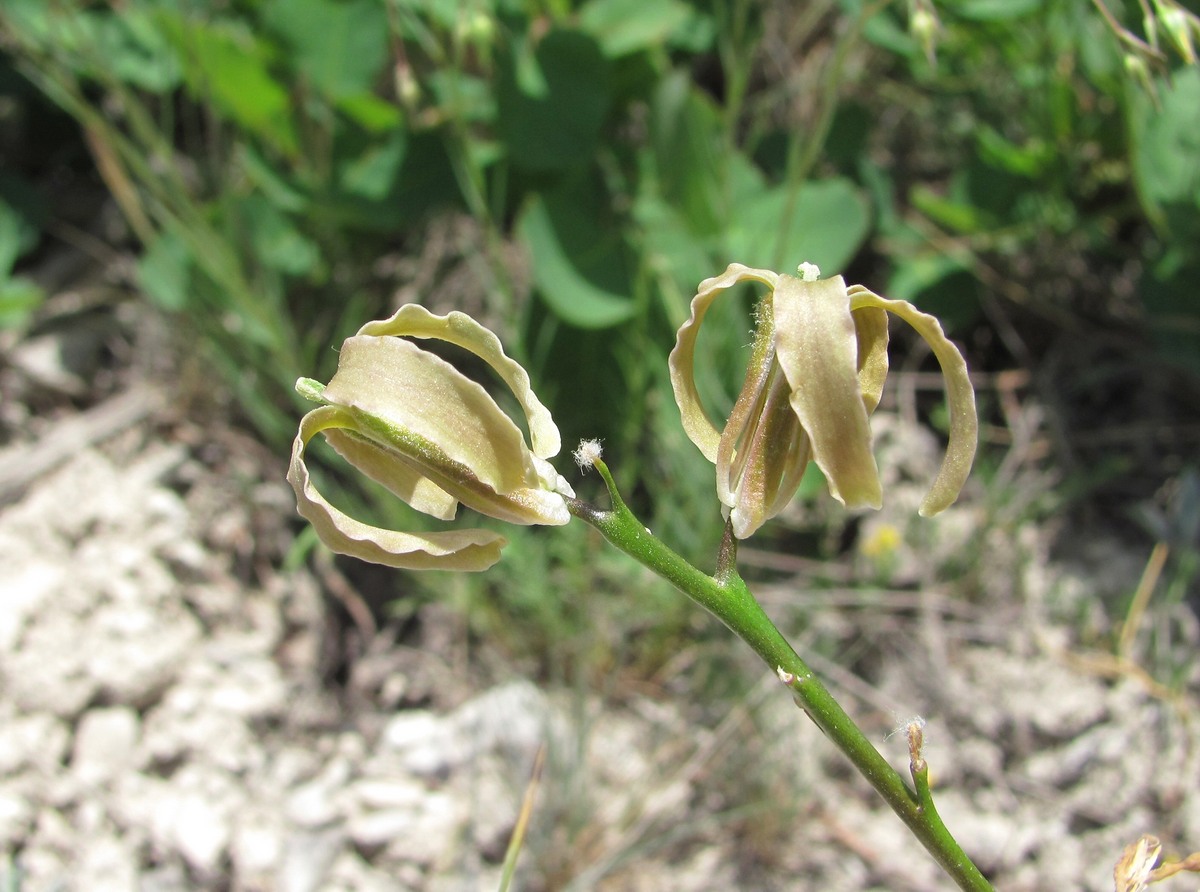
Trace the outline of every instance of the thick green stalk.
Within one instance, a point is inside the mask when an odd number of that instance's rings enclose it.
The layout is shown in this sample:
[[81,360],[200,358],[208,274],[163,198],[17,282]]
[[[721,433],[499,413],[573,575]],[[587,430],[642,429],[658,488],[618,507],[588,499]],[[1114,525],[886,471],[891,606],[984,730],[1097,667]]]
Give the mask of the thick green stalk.
[[992,888],[945,827],[933,805],[927,782],[927,765],[914,759],[915,793],[879,753],[774,625],[736,571],[736,541],[727,527],[714,577],[701,572],[656,538],[625,506],[603,461],[594,464],[606,482],[614,507],[606,512],[578,500],[569,500],[570,511],[596,528],[610,542],[706,608],[748,644],[791,690],[795,701],[861,772],[961,889],[971,892],[992,892]]

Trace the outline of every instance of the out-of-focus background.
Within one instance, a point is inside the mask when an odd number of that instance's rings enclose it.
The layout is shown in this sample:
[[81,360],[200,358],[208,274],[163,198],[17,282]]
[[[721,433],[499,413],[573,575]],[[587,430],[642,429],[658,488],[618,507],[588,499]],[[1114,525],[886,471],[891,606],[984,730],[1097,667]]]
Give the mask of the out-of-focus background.
[[[1200,588],[1200,78],[1196,6],[1163,0],[957,0],[953,2],[597,0],[6,0],[0,8],[0,881],[7,890],[493,890],[539,745],[548,749],[516,881],[520,890],[930,890],[948,881],[740,643],[688,601],[605,546],[588,526],[512,530],[503,561],[486,575],[397,573],[328,555],[296,517],[283,471],[302,403],[291,391],[298,375],[328,380],[343,338],[406,301],[469,312],[498,332],[560,424],[566,443],[598,436],[623,492],[657,536],[710,569],[720,531],[712,468],[682,434],[665,361],[696,284],[734,261],[788,271],[804,260],[938,315],[970,361],[983,423],[977,468],[958,506],[930,521],[914,510],[939,461],[946,416],[936,364],[912,332],[894,328],[890,385],[874,421],[887,505],[878,513],[846,514],[810,476],[793,506],[742,549],[742,568],[767,608],[885,754],[905,765],[901,723],[921,714],[943,816],[984,871],[1004,890],[1108,889],[1122,847],[1151,832],[1174,857],[1200,848]],[[739,386],[751,324],[749,300],[724,300],[706,328],[701,373],[714,414],[727,411]],[[314,447],[313,466],[327,495],[360,518],[408,529],[425,522]],[[584,499],[604,499],[595,475],[580,477],[564,455],[558,465]]]

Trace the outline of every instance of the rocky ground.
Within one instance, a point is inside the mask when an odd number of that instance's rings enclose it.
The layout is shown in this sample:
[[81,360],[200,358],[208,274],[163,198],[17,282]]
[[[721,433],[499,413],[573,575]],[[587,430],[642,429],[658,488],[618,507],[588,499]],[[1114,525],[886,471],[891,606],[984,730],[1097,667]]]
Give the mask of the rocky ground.
[[[4,421],[14,435],[0,461],[0,884],[6,890],[179,890],[493,890],[539,746],[549,752],[518,880],[526,890],[931,890],[949,885],[894,817],[796,709],[775,678],[745,658],[746,678],[762,678],[749,696],[715,719],[678,696],[625,695],[617,702],[511,678],[483,684],[450,662],[440,644],[455,620],[435,604],[420,616],[421,640],[399,643],[385,624],[340,681],[329,673],[332,601],[311,569],[285,569],[293,509],[282,461],[239,432],[202,426],[179,408],[172,385],[154,374],[129,374],[83,410],[39,413],[34,397],[6,404]],[[1051,560],[1047,535],[1030,524],[973,528],[969,504],[945,535],[994,562],[994,598],[970,607],[942,592],[869,606],[861,588],[801,604],[791,584],[763,586],[763,602],[805,636],[865,635],[877,651],[870,681],[823,660],[815,665],[898,767],[907,759],[902,735],[888,736],[895,725],[920,712],[943,817],[999,888],[1011,891],[1112,889],[1112,866],[1126,844],[1151,831],[1178,855],[1200,848],[1199,678],[1193,665],[1187,697],[1172,697],[1132,668],[1087,655],[1076,634],[1092,621],[1098,590],[1134,586],[1146,556],[1102,540],[1070,564]],[[5,345],[5,398],[66,386],[28,343]],[[1167,882],[1165,889],[1195,889],[1195,879]]]

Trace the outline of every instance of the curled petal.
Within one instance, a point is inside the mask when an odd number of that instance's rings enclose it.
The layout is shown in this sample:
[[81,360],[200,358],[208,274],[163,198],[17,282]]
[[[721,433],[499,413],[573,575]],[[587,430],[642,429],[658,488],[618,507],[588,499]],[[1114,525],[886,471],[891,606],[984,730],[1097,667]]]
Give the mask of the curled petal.
[[781,277],[772,271],[747,267],[733,262],[722,274],[702,281],[692,302],[690,318],[678,330],[676,344],[670,355],[669,364],[671,381],[685,431],[692,441],[710,461],[716,462],[721,435],[702,407],[694,378],[694,364],[696,344],[700,326],[709,307],[718,294],[742,281],[756,281],[774,287]]
[[483,530],[466,530],[420,534],[403,533],[371,526],[349,517],[330,504],[313,486],[304,459],[305,447],[312,436],[323,430],[338,428],[354,429],[356,423],[350,413],[337,407],[329,406],[316,409],[304,416],[294,442],[288,478],[296,494],[299,514],[311,523],[321,541],[335,551],[371,562],[402,569],[446,569],[476,571],[484,570],[495,564],[506,541],[501,535]]
[[431,481],[419,470],[399,459],[394,453],[355,433],[331,428],[322,431],[327,441],[346,461],[386,488],[416,510],[442,520],[453,520],[456,514],[458,500]]
[[857,339],[858,364],[858,375],[862,396],[868,415],[878,406],[889,368],[887,349],[889,340],[887,312],[879,308],[868,307],[854,311],[852,315]]
[[437,316],[420,305],[408,304],[403,306],[389,319],[367,323],[359,330],[358,335],[430,338],[444,340],[469,351],[484,360],[504,380],[518,400],[527,418],[533,454],[543,460],[558,454],[561,445],[560,434],[549,412],[532,391],[529,377],[524,368],[507,356],[500,341],[496,335],[466,314],[455,311],[443,316]]
[[[495,492],[506,493],[539,485],[538,470],[521,431],[480,385],[464,376],[447,362],[407,340],[393,337],[356,336],[344,341],[336,373],[323,393],[328,403],[348,408],[358,419],[360,432],[387,447],[395,447],[397,438],[406,436],[417,443],[433,444],[453,466],[467,466],[473,476]],[[416,447],[401,450],[433,472],[436,456]]]
[[825,475],[832,495],[848,507],[881,507],[882,495],[863,391],[858,375],[858,340],[844,281],[839,277],[810,282],[782,275],[773,296],[776,331],[777,358],[792,388],[791,405],[811,442],[813,459]]
[[972,466],[978,440],[978,423],[974,396],[965,361],[956,347],[946,337],[938,320],[905,301],[885,299],[859,285],[849,290],[852,309],[875,307],[891,312],[908,322],[930,346],[939,362],[944,376],[950,419],[949,442],[941,468],[920,508],[921,516],[930,516],[943,510],[955,501],[964,484]]

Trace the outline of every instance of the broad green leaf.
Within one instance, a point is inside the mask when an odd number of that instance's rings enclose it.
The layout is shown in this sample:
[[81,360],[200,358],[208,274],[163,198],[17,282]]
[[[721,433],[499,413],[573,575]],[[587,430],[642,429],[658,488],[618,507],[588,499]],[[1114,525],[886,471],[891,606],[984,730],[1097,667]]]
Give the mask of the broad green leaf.
[[982,213],[977,207],[965,201],[959,201],[939,195],[926,186],[918,184],[909,190],[909,199],[913,206],[940,225],[957,233],[969,234],[986,230],[986,222]]
[[[678,296],[690,295],[694,291],[696,284],[713,265],[714,261],[706,247],[706,241],[697,237],[677,211],[653,194],[642,194],[635,200],[632,211],[639,228],[639,243],[645,264],[658,275],[668,277],[678,290]],[[686,301],[679,308],[680,312],[686,311]]]
[[1200,230],[1195,221],[1200,202],[1200,136],[1200,72],[1193,66],[1175,75],[1173,86],[1163,90],[1160,110],[1150,109],[1148,101],[1135,118],[1134,129],[1135,139],[1134,172],[1140,198],[1153,218],[1183,235],[1199,235]]
[[185,65],[185,79],[193,95],[208,102],[247,130],[282,151],[294,155],[298,145],[291,113],[291,100],[287,90],[271,73],[268,66],[268,48],[245,28],[228,22],[207,22],[181,17],[164,16],[164,29],[172,38]]
[[239,208],[250,228],[251,241],[255,254],[264,265],[290,275],[303,275],[312,271],[320,261],[320,251],[316,244],[300,232],[290,219],[262,196],[249,196],[241,202]]
[[387,141],[371,142],[358,157],[344,162],[339,171],[339,185],[347,192],[375,201],[383,199],[394,185],[404,158],[407,145],[406,133],[398,130]]
[[234,156],[241,171],[276,207],[283,211],[294,213],[302,212],[309,206],[310,198],[303,189],[284,177],[279,169],[264,159],[256,147],[243,140],[234,147]]
[[496,104],[489,83],[483,79],[460,71],[446,69],[433,72],[425,81],[433,97],[442,111],[453,120],[468,123],[491,122],[496,118]]
[[337,102],[338,109],[366,130],[376,133],[383,133],[400,127],[404,119],[403,111],[393,103],[369,93],[360,93],[342,99]]
[[592,0],[583,6],[579,13],[578,26],[597,39],[606,57],[613,59],[639,51],[663,45],[674,31],[686,23],[694,12],[680,0]]
[[40,286],[23,276],[4,280],[0,278],[0,329],[20,326],[28,317],[45,299],[45,294]]
[[288,59],[304,77],[329,98],[336,100],[370,92],[388,57],[388,21],[384,4],[373,0],[268,0],[263,10],[263,19],[266,25],[280,35],[292,51]]
[[724,228],[723,210],[726,203],[722,191],[725,178],[725,165],[722,159],[719,115],[713,103],[694,88],[690,77],[683,72],[677,72],[664,78],[656,91],[651,107],[650,133],[661,195],[680,211],[696,234],[715,235]]
[[981,159],[992,166],[1016,175],[1029,178],[1037,178],[1054,160],[1057,152],[1049,144],[1035,138],[1027,141],[1024,145],[1018,145],[1009,140],[989,125],[980,122],[975,131],[977,149]]
[[177,88],[183,78],[180,61],[167,36],[159,26],[157,17],[145,8],[131,6],[123,9],[119,15],[108,14],[98,18],[96,33],[98,59],[120,80],[154,93],[162,94]]
[[729,257],[749,266],[769,268],[785,268],[805,261],[817,264],[825,276],[832,275],[845,267],[857,252],[867,234],[870,220],[867,202],[851,182],[843,177],[804,183],[789,210],[790,197],[785,186],[774,187],[756,196],[736,200],[731,209],[726,239]]
[[[889,280],[886,293],[890,298],[920,303],[920,295],[949,275],[967,269],[964,261],[949,254],[940,252],[926,251],[922,253],[905,254],[894,258],[898,265]],[[929,308],[922,302],[923,309]]]
[[612,100],[609,68],[595,39],[576,31],[554,30],[541,40],[534,54],[537,67],[544,79],[545,93],[523,90],[518,77],[517,60],[510,59],[501,76],[498,91],[499,112],[498,127],[513,165],[526,170],[544,172],[560,170],[586,164],[594,153]]
[[6,277],[11,271],[17,259],[37,242],[37,231],[19,211],[2,198],[0,198],[0,279]]
[[179,311],[185,308],[188,299],[191,276],[192,260],[187,245],[172,232],[164,232],[149,245],[137,264],[136,270],[139,284],[144,293],[160,306],[169,311]]
[[613,243],[611,236],[584,207],[573,206],[570,193],[548,198],[535,197],[529,201],[519,219],[516,229],[532,256],[534,280],[540,295],[558,317],[575,326],[594,329],[611,327],[632,318],[636,308],[628,292],[621,246]]
[[958,2],[947,5],[946,12],[962,18],[978,21],[1002,21],[1020,18],[1039,10],[1044,6],[1044,0],[958,0]]

